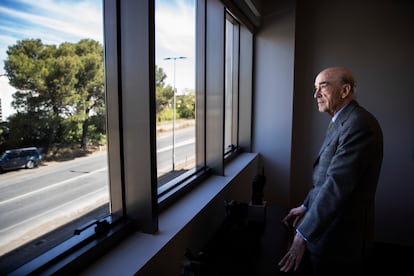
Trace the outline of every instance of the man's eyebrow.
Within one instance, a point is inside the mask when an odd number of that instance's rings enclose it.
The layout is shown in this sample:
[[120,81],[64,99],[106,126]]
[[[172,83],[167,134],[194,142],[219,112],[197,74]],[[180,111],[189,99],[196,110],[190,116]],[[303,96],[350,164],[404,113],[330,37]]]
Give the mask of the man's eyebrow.
[[315,88],[317,86],[326,85],[330,83],[327,81],[321,81],[323,82],[319,82],[318,84],[315,84]]

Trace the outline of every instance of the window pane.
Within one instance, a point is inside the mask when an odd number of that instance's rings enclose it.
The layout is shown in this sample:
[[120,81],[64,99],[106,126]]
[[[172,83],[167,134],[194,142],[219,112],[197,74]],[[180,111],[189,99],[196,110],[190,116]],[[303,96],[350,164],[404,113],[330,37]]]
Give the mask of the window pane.
[[232,109],[233,79],[233,63],[234,59],[233,52],[233,24],[228,20],[226,20],[226,34],[225,47],[226,51],[225,68],[225,140],[224,144],[225,146],[225,150],[232,144],[231,137],[232,115]]
[[157,171],[159,192],[170,186],[176,177],[189,173],[195,166],[195,99],[195,4],[195,0],[179,0],[175,1],[163,0],[155,0],[156,52],[156,111],[157,133]]
[[225,55],[225,105],[224,138],[224,152],[226,153],[233,150],[236,145],[237,147],[237,113],[238,69],[238,24],[228,13],[226,18]]
[[91,221],[109,215],[109,200],[106,145],[106,114],[104,84],[102,0],[87,0],[83,1],[46,1],[0,1],[0,59],[3,63],[0,69],[0,93],[2,117],[0,128],[0,151],[22,148],[38,148],[41,154],[40,159],[36,152],[26,150],[13,160],[0,160],[0,167],[4,170],[0,177],[0,271],[10,271],[74,235],[74,230]]

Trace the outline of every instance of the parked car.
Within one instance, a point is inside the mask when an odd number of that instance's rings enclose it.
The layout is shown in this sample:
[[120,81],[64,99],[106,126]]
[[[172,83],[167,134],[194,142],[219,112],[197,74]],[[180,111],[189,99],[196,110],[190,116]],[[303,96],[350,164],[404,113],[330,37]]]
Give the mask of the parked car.
[[0,160],[0,172],[3,171],[16,169],[23,168],[31,169],[37,167],[41,163],[42,159],[42,155],[39,149],[35,147],[27,147],[29,148],[24,148],[7,150],[1,155]]

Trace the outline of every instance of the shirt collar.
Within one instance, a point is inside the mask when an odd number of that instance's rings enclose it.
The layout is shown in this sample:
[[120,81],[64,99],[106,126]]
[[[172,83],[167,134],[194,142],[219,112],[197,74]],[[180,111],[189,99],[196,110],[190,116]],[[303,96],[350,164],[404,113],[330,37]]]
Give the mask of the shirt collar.
[[339,115],[342,111],[349,103],[348,103],[345,105],[335,113],[331,120],[333,121],[331,122],[335,122],[335,121]]

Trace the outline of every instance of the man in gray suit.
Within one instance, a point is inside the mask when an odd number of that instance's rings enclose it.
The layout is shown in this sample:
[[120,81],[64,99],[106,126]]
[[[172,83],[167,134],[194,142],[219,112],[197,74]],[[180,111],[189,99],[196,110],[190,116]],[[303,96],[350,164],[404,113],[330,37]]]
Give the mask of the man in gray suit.
[[372,252],[374,229],[374,213],[375,195],[383,157],[383,136],[382,131],[375,117],[356,102],[354,93],[355,81],[353,75],[348,69],[340,67],[332,67],[322,71],[316,76],[314,97],[317,101],[319,111],[328,113],[332,118],[330,125],[318,156],[314,164],[313,179],[313,184],[302,205],[292,209],[283,220],[285,224],[293,226],[296,232],[288,252],[279,262],[280,270],[284,272],[298,269],[305,256],[308,256],[314,275],[363,275],[364,263]]

